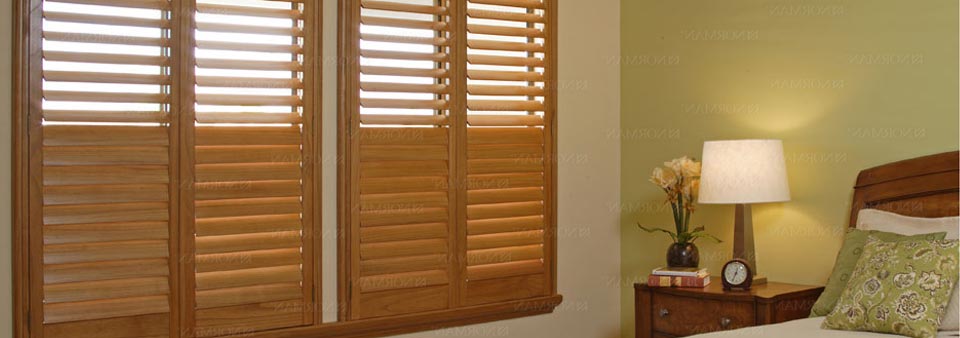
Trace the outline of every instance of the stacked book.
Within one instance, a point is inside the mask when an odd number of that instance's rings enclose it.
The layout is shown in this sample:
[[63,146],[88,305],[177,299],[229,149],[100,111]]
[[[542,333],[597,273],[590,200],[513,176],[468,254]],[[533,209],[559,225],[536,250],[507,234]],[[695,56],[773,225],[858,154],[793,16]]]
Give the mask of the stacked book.
[[648,278],[647,285],[653,287],[679,287],[702,288],[710,285],[710,276],[706,268],[672,268],[662,267],[654,269]]

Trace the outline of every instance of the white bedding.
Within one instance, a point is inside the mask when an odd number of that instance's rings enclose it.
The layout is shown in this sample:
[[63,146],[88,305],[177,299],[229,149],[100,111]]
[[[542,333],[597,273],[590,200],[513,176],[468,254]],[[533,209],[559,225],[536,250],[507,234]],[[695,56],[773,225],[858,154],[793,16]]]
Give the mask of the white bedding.
[[[737,337],[778,338],[809,338],[813,337],[822,338],[881,338],[903,337],[901,336],[875,333],[832,330],[821,329],[820,327],[825,317],[816,317],[791,321],[783,323],[746,328],[735,330],[718,332],[693,336],[691,337],[706,338]],[[940,338],[955,337],[960,336],[960,331],[942,331],[936,336]]]

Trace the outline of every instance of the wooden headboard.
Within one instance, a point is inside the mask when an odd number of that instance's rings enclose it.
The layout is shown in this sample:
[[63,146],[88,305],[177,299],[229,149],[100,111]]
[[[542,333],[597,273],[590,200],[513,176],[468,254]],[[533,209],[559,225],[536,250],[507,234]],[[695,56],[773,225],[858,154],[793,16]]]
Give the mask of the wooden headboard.
[[960,197],[960,152],[955,151],[894,162],[864,170],[859,173],[855,187],[850,219],[850,227],[855,227],[859,210],[865,208],[878,209],[916,217],[935,217],[958,216],[960,209],[957,202]]

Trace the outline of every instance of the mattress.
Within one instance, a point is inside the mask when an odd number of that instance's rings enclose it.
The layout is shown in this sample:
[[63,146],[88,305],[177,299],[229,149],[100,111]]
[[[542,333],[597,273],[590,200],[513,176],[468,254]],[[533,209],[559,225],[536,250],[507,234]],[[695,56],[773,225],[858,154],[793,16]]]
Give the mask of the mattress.
[[[693,336],[699,338],[741,337],[786,338],[809,338],[813,337],[822,338],[872,338],[903,337],[895,335],[875,333],[832,330],[820,329],[821,324],[824,320],[824,317],[816,317],[797,320],[776,324],[745,328],[736,330],[711,333]],[[942,331],[936,336],[939,338],[956,337],[960,336],[960,331]]]

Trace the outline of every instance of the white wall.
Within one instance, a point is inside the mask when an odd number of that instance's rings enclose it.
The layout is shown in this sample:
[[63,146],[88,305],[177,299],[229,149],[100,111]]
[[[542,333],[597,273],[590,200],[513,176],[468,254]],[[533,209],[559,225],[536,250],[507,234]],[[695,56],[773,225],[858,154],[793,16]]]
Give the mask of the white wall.
[[[614,61],[619,56],[620,34],[619,0],[560,0],[559,83],[559,282],[559,291],[566,299],[554,314],[409,335],[404,337],[537,337],[612,338],[620,336],[619,317],[619,241],[618,214],[620,173],[619,142],[615,136],[619,129],[620,100],[619,65]],[[11,66],[10,53],[12,0],[0,0],[0,64],[0,159],[10,159],[10,100]],[[324,91],[324,150],[331,155],[335,150],[336,112],[335,63],[326,62]],[[324,229],[332,229],[335,216],[330,210],[335,209],[335,167],[331,156],[324,156]],[[0,279],[0,303],[0,337],[10,336],[12,324],[11,281],[9,277]],[[0,160],[0,219],[10,219],[10,162]],[[10,222],[0,222],[0,275],[11,276]],[[327,38],[336,39],[330,30],[336,17],[335,0],[325,0]],[[336,45],[332,39],[324,44],[329,52]],[[329,61],[335,53],[327,53]]]
[[12,62],[11,58],[12,28],[12,0],[0,0],[0,275],[6,276],[0,279],[0,313],[0,328],[4,328],[0,333],[0,337],[6,337],[12,335],[12,252],[11,241],[12,231],[10,226],[12,222],[11,179],[12,144],[11,127],[12,121],[11,108]]

